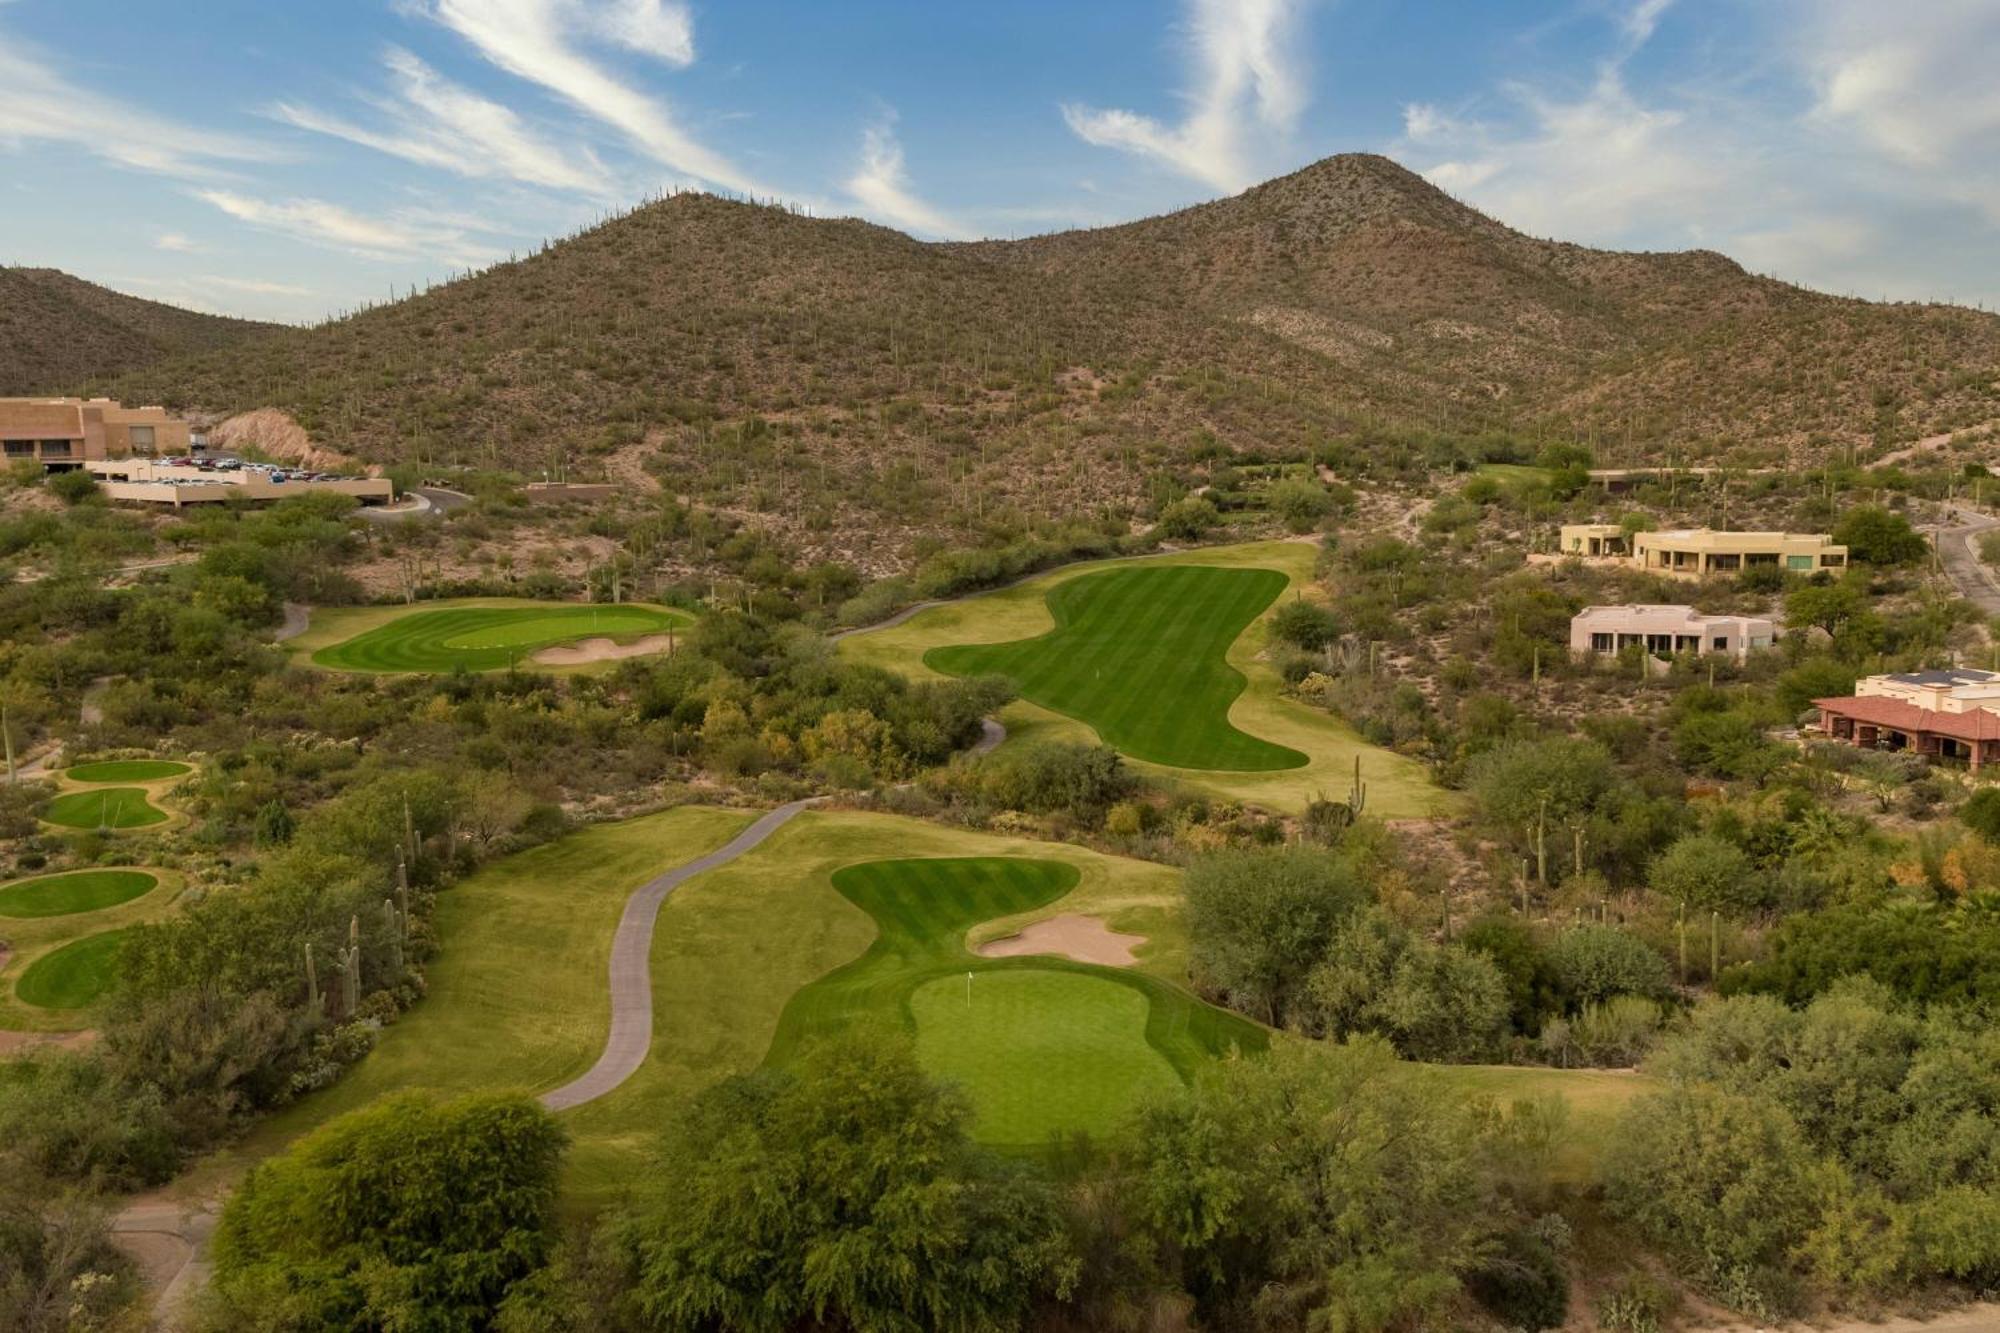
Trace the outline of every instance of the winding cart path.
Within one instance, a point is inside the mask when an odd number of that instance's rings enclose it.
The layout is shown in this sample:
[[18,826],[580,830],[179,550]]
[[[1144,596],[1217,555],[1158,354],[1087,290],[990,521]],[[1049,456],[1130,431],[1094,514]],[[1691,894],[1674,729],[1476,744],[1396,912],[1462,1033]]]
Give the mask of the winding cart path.
[[653,997],[650,976],[650,950],[657,916],[666,898],[689,878],[733,861],[753,849],[818,798],[792,802],[769,811],[723,847],[672,869],[639,886],[628,898],[614,938],[609,970],[612,1023],[604,1050],[590,1070],[572,1082],[542,1095],[539,1102],[550,1111],[561,1111],[590,1102],[612,1091],[639,1069],[649,1053],[652,1035]]

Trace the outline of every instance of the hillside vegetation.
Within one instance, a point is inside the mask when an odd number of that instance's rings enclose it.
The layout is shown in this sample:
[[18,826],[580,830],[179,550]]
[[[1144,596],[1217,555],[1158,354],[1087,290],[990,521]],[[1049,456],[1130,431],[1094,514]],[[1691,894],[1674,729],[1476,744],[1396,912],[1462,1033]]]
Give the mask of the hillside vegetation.
[[83,382],[150,365],[165,358],[224,348],[273,330],[275,325],[199,313],[119,293],[53,269],[0,267],[0,395],[73,393]]
[[1918,438],[1999,417],[2000,318],[1956,307],[1874,304],[1818,294],[1749,274],[1716,253],[1622,254],[1530,238],[1465,207],[1386,158],[1338,156],[1225,200],[1126,225],[1011,242],[928,244],[855,220],[826,220],[694,194],[666,198],[532,255],[351,318],[149,368],[113,385],[127,396],[230,412],[271,405],[289,412],[321,443],[369,458],[662,479],[676,493],[804,535],[857,525],[883,547],[926,533],[960,537],[1001,515],[1072,516],[1145,504],[1160,469],[1235,452],[1301,459],[1318,446],[1432,432],[1585,442],[1604,460],[1715,457],[1740,446],[1802,459],[1846,447]]

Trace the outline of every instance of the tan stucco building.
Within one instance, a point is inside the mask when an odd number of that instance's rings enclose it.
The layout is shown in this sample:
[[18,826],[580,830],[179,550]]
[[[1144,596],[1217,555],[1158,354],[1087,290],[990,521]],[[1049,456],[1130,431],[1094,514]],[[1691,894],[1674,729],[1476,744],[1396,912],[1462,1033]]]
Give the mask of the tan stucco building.
[[1844,570],[1847,564],[1847,547],[1833,543],[1829,535],[1773,532],[1731,532],[1697,529],[1637,533],[1632,540],[1632,563],[1650,572],[1689,577],[1736,573],[1749,568],[1768,567],[1806,575],[1822,570]]
[[1577,656],[1613,654],[1635,644],[1658,656],[1682,652],[1726,654],[1740,661],[1752,651],[1769,647],[1778,639],[1778,626],[1768,618],[1728,615],[1703,615],[1690,606],[1670,604],[1630,604],[1586,607],[1571,621],[1571,650]]
[[0,453],[6,462],[34,460],[50,471],[73,470],[90,461],[111,458],[173,456],[189,452],[192,438],[189,425],[156,406],[126,408],[114,400],[65,398],[0,398]]

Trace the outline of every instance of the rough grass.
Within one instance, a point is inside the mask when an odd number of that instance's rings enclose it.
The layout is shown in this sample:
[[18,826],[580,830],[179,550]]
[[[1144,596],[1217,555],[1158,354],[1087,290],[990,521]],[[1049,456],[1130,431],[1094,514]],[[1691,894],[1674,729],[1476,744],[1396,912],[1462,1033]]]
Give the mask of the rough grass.
[[180,776],[192,770],[190,765],[174,761],[156,760],[110,760],[74,766],[66,770],[65,775],[71,781],[82,783],[149,782]]
[[24,970],[15,984],[15,997],[22,1003],[44,1009],[73,1010],[86,1008],[108,993],[117,980],[117,955],[128,933],[128,928],[88,935],[39,957]]
[[129,870],[90,870],[35,878],[0,887],[0,917],[20,919],[44,918],[96,911],[133,901],[151,891],[160,881],[148,872]]
[[1596,1164],[1613,1137],[1618,1118],[1632,1098],[1660,1089],[1656,1079],[1627,1070],[1569,1069],[1528,1066],[1443,1065],[1431,1067],[1425,1072],[1450,1094],[1465,1096],[1485,1095],[1504,1107],[1517,1100],[1549,1095],[1560,1096],[1568,1106],[1569,1119],[1552,1167],[1558,1182],[1582,1187],[1595,1180]]
[[79,829],[132,829],[166,822],[168,814],[150,803],[145,789],[134,787],[110,787],[72,792],[57,796],[43,810],[42,819],[50,824]]
[[1246,687],[1246,677],[1225,660],[1230,646],[1288,585],[1288,576],[1276,570],[1137,565],[1060,582],[1045,594],[1055,628],[1045,635],[1012,643],[934,648],[923,656],[924,665],[955,676],[995,674],[1008,678],[1022,697],[1092,726],[1103,740],[1135,758],[1175,768],[1257,772],[1304,767],[1310,757],[1231,726],[1229,708]]
[[[1306,767],[1246,773],[1205,772],[1166,768],[1135,760],[1136,767],[1214,795],[1296,812],[1316,794],[1345,798],[1357,757],[1368,789],[1367,812],[1385,818],[1423,817],[1454,812],[1459,798],[1434,785],[1421,762],[1369,744],[1341,719],[1285,696],[1279,674],[1262,657],[1269,641],[1265,614],[1231,644],[1226,661],[1249,681],[1229,710],[1229,723],[1237,729],[1308,755]],[[930,649],[956,645],[1004,643],[1044,634],[1054,628],[1046,596],[1060,584],[1112,568],[1191,566],[1270,569],[1286,574],[1297,588],[1311,582],[1314,548],[1298,542],[1262,542],[1070,566],[1023,584],[933,607],[894,627],[849,636],[838,644],[842,657],[921,679],[940,675],[923,661]],[[1042,738],[1091,741],[1096,735],[1088,726],[1024,699],[1001,712],[1011,746]]]
[[[782,1065],[807,1041],[857,1022],[887,1022],[913,1032],[934,1074],[962,1080],[976,1111],[976,1133],[992,1144],[1039,1146],[1062,1132],[1108,1135],[1142,1098],[1189,1079],[1201,1065],[1236,1048],[1260,1051],[1268,1039],[1257,1025],[1209,1006],[1158,977],[1046,957],[981,958],[966,951],[965,936],[974,924],[1055,904],[1080,882],[1079,869],[1061,861],[1009,857],[903,858],[844,867],[832,876],[832,887],[876,921],[877,939],[862,956],[800,990],[785,1008],[766,1061]],[[995,997],[992,1013],[979,1008],[989,988]]]
[[416,607],[311,652],[315,665],[349,671],[384,673],[440,673],[461,670],[480,672],[530,664],[534,651],[597,636],[623,642],[688,624],[692,619],[684,612],[641,604],[579,605],[529,603],[516,605],[461,605],[448,608]]

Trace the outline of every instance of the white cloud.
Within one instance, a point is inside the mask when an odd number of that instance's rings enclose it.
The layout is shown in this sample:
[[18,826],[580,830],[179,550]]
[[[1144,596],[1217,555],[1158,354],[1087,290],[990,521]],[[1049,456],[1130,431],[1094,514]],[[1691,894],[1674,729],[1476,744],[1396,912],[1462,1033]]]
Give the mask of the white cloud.
[[65,144],[124,167],[187,179],[210,178],[225,174],[219,163],[271,161],[275,156],[268,147],[237,136],[197,129],[104,94],[72,85],[56,72],[67,63],[6,35],[0,35],[0,147],[40,141]]
[[652,160],[697,181],[745,194],[770,195],[776,193],[686,132],[664,103],[625,82],[577,48],[576,38],[593,36],[681,63],[694,58],[690,36],[681,60],[671,37],[670,17],[680,6],[619,1],[607,8],[572,0],[431,0],[427,14],[471,43],[488,61],[511,74],[545,88],[593,118],[615,128]]
[[911,188],[904,165],[903,152],[893,130],[893,117],[888,117],[864,130],[861,166],[845,183],[845,187],[867,216],[914,234],[949,239],[963,239],[972,234],[965,226],[918,197]]
[[1851,136],[1915,174],[1912,184],[1938,197],[1978,207],[1990,222],[2000,222],[2000,82],[1993,75],[2000,58],[2000,7],[1987,0],[1926,0],[1925,4],[1890,6],[1871,0],[1822,0],[1806,8],[1798,33],[1800,60],[1815,93],[1814,122]]
[[170,252],[191,252],[200,248],[192,239],[181,233],[169,231],[159,234],[155,239],[154,244],[157,249]]
[[692,18],[686,5],[669,0],[614,0],[595,13],[597,29],[608,39],[619,45],[681,67],[691,65],[695,58]]
[[490,248],[473,240],[465,220],[408,209],[386,217],[370,217],[320,199],[265,200],[215,188],[195,191],[195,195],[239,221],[331,249],[376,260],[424,259],[460,267],[478,267],[498,257]]
[[471,178],[500,178],[606,198],[613,193],[612,181],[600,162],[585,148],[567,152],[544,141],[513,111],[444,78],[419,58],[399,48],[391,48],[383,58],[395,84],[395,98],[376,101],[392,123],[389,129],[371,129],[317,109],[283,102],[271,108],[272,115],[299,128],[330,135],[423,165],[439,167]]
[[1179,125],[1169,125],[1138,112],[1064,104],[1061,113],[1072,131],[1087,142],[1148,157],[1217,189],[1234,192],[1255,181],[1264,154],[1258,152],[1257,138],[1281,140],[1291,132],[1308,100],[1305,76],[1296,59],[1300,24],[1309,0],[1189,0],[1188,36],[1193,74],[1187,114]]
[[272,281],[229,277],[220,275],[197,275],[191,281],[232,291],[258,295],[305,296],[316,294],[312,288]]

